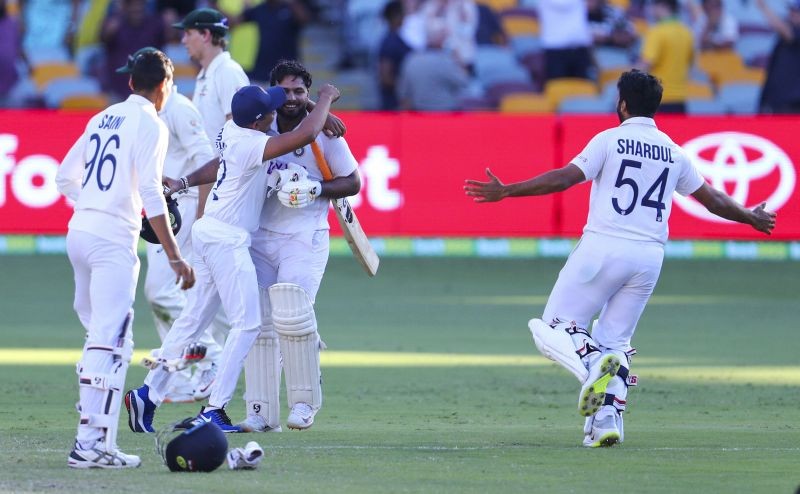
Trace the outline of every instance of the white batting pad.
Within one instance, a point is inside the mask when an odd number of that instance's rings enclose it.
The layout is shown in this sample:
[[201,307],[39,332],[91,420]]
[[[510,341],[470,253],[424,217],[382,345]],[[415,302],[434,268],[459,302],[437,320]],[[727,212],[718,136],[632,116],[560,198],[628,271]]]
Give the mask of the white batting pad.
[[267,289],[259,288],[262,314],[261,331],[245,361],[245,398],[247,409],[247,415],[254,414],[264,417],[270,429],[280,427],[280,408],[279,404],[281,369],[281,359],[279,341],[271,320],[271,308]]
[[118,331],[115,347],[87,341],[84,346],[83,357],[76,367],[79,376],[80,414],[79,428],[94,428],[104,430],[104,450],[110,453],[117,449],[116,441],[119,416],[127,371],[134,349],[131,329],[133,320],[133,312],[131,309]]
[[528,324],[535,343],[540,352],[546,357],[560,364],[568,370],[583,384],[588,376],[588,370],[581,359],[576,352],[576,348],[572,337],[562,328],[557,325],[555,329],[540,319],[531,319]]
[[272,321],[280,340],[287,391],[287,400],[290,407],[297,403],[306,403],[316,410],[322,405],[321,377],[319,355],[320,343],[313,306],[306,292],[299,285],[288,283],[279,283],[269,287],[269,296],[272,307]]

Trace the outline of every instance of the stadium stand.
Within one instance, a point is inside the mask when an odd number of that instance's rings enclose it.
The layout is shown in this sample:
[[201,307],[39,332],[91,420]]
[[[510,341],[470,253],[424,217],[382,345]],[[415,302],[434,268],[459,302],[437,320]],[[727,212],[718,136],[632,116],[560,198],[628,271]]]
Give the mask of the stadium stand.
[[597,96],[598,92],[597,85],[593,82],[585,79],[575,78],[559,78],[550,80],[545,84],[544,91],[544,95],[550,102],[552,108],[557,108],[563,99],[577,96]]
[[[505,33],[496,44],[478,45],[471,71],[473,82],[462,98],[464,109],[514,111],[555,111],[571,113],[613,112],[616,96],[616,81],[622,72],[636,66],[636,50],[595,46],[593,52],[596,65],[591,81],[576,81],[578,86],[544,85],[544,59],[540,36],[541,20],[538,14],[538,0],[473,0],[493,10]],[[377,80],[377,44],[387,30],[380,13],[388,0],[316,0],[318,19],[302,32],[301,59],[314,73],[316,81],[330,81],[344,88],[339,107],[356,110],[373,110],[379,107]],[[759,91],[764,82],[766,64],[778,38],[754,2],[723,0],[724,9],[738,21],[740,34],[732,50],[698,52],[690,74],[688,113],[693,114],[754,113]],[[103,80],[103,47],[95,42],[96,34],[63,46],[47,46],[25,51],[29,63],[18,63],[20,80],[3,101],[6,106],[89,107],[107,97],[98,91],[93,101],[88,94],[74,94],[80,84],[84,89],[95,87],[97,80]],[[182,44],[174,41],[163,48],[175,65],[175,81],[181,94],[192,96],[197,71]],[[609,4],[623,9],[640,36],[650,28],[642,1],[608,0]],[[103,0],[91,4],[92,8],[84,9],[81,25],[100,15],[96,11],[110,2]],[[73,79],[79,82],[53,84],[54,94],[46,95],[44,89],[55,79]],[[345,67],[339,62],[348,53],[356,53],[354,66]],[[766,0],[778,12],[784,12],[783,0]],[[736,97],[743,98],[741,106],[733,103]]]

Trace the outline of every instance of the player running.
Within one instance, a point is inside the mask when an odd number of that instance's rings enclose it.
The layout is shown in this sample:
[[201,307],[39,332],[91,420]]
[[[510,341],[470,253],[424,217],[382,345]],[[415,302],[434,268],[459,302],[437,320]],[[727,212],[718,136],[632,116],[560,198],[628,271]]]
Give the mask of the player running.
[[86,340],[77,370],[79,378],[79,405],[80,418],[75,445],[68,457],[68,466],[75,468],[126,468],[140,466],[140,457],[119,451],[116,440],[123,386],[133,350],[132,311],[139,269],[136,247],[139,236],[142,207],[148,214],[150,223],[165,251],[169,265],[184,289],[190,288],[195,282],[193,270],[184,260],[166,218],[167,209],[162,190],[161,175],[167,148],[168,130],[157,114],[168,100],[172,90],[172,64],[162,52],[155,50],[137,55],[132,62],[130,83],[133,93],[126,101],[111,106],[91,119],[82,135],[67,153],[56,176],[59,191],[76,202],[67,237],[67,252],[74,271],[76,289],[74,307],[86,332]]
[[[765,210],[765,203],[749,211],[726,194],[709,186],[692,164],[687,154],[656,126],[653,118],[661,102],[662,85],[654,76],[633,69],[622,74],[617,84],[619,95],[617,110],[621,125],[597,134],[580,154],[564,167],[544,173],[527,181],[505,185],[487,168],[488,182],[466,180],[465,193],[479,203],[499,201],[507,197],[532,196],[560,192],[587,180],[592,180],[589,215],[583,235],[562,269],[549,297],[541,320],[533,319],[528,323],[537,347],[546,357],[554,360],[574,374],[582,384],[578,402],[579,414],[586,416],[583,445],[588,447],[611,446],[624,440],[622,415],[626,408],[627,387],[636,383],[629,374],[631,357],[635,352],[630,343],[638,321],[655,286],[662,266],[673,192],[691,196],[713,213],[725,219],[749,225],[767,235],[775,228],[776,214]],[[589,334],[589,321],[599,312]]]
[[[165,339],[160,350],[160,359],[165,362],[180,358],[182,350],[195,340],[222,305],[231,323],[231,330],[224,347],[217,379],[214,383],[208,405],[202,409],[201,415],[217,424],[224,432],[238,432],[239,428],[232,425],[224,409],[232,396],[245,358],[258,335],[261,323],[261,313],[256,272],[249,251],[251,233],[258,229],[258,219],[267,191],[267,161],[312,142],[322,129],[331,104],[340,95],[334,86],[326,85],[321,88],[317,107],[299,127],[288,133],[272,137],[265,134],[274,118],[274,112],[287,98],[281,88],[271,88],[267,93],[257,86],[247,86],[236,92],[231,103],[233,120],[225,124],[216,141],[220,162],[217,181],[211,193],[204,216],[196,221],[192,234],[198,278],[197,287],[189,294],[187,304]],[[150,371],[144,385],[127,393],[125,401],[129,416],[129,426],[135,432],[154,432],[152,425],[155,408],[162,403],[171,373],[162,366]]]

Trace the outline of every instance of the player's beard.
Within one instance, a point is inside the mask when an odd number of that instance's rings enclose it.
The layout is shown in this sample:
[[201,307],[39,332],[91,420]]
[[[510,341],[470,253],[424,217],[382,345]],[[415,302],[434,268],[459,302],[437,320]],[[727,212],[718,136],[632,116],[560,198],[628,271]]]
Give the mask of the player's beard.
[[298,119],[305,116],[306,110],[306,106],[303,104],[299,104],[292,109],[287,109],[284,105],[277,109],[277,113],[283,118],[289,120],[293,120]]
[[616,108],[616,112],[618,116],[620,123],[624,122],[625,119],[623,114],[621,110],[621,100],[617,102]]

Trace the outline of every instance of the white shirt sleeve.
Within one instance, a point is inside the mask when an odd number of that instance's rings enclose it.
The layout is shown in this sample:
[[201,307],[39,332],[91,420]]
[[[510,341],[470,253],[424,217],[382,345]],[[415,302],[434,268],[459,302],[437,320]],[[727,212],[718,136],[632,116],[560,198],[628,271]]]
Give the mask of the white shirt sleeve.
[[192,105],[186,104],[177,106],[175,114],[171,119],[178,140],[187,153],[187,158],[191,160],[193,165],[191,171],[195,170],[212,159],[216,156],[213,146],[205,131],[202,117],[198,110]]
[[682,161],[682,165],[675,191],[684,196],[690,195],[698,190],[704,184],[704,179],[693,164],[689,158],[685,153],[681,152]]
[[331,170],[333,177],[346,177],[353,173],[358,167],[358,163],[349,148],[344,138],[339,138],[323,136],[324,146],[324,156]]
[[608,147],[606,143],[605,133],[601,132],[591,139],[584,149],[574,158],[569,162],[579,167],[582,170],[587,181],[595,179],[599,175],[606,160]]
[[139,191],[144,209],[148,217],[153,217],[168,213],[161,182],[168,141],[168,132],[165,124],[159,120],[151,120],[143,117],[139,131],[138,142],[133,151],[134,164],[136,168],[139,182]]
[[62,162],[56,175],[56,182],[59,192],[72,200],[76,202],[82,188],[82,178],[85,165],[85,151],[86,143],[85,134],[82,134],[69,150]]

